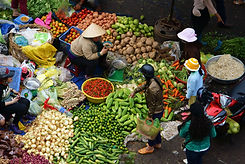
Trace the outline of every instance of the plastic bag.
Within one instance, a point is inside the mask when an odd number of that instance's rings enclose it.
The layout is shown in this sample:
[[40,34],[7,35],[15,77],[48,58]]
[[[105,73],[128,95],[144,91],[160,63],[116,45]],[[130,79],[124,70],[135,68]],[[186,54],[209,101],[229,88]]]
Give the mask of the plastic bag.
[[14,42],[18,45],[21,46],[27,46],[28,44],[28,40],[23,36],[15,36]]
[[42,108],[37,104],[39,103],[31,101],[30,103],[30,107],[28,111],[29,113],[30,114],[34,116],[35,116],[39,115],[42,111]]
[[65,82],[70,81],[73,77],[68,69],[62,67],[60,68],[61,72],[61,75],[60,73],[59,79],[60,81]]
[[[138,114],[137,117],[137,124],[136,131],[151,140],[154,140],[160,131],[159,121],[160,120],[156,119],[155,120],[157,121],[158,120],[158,125],[156,122],[154,126],[154,121],[151,119],[147,118],[144,120],[142,120],[139,116]],[[147,122],[151,121],[150,122],[150,123]],[[159,126],[157,128],[157,125]]]
[[167,41],[163,42],[163,44],[159,47],[162,49],[166,48],[164,47],[171,48],[170,55],[175,57],[175,60],[179,60],[181,56],[179,42],[171,41]]
[[7,45],[0,43],[0,54],[8,55],[8,50]]
[[39,32],[35,34],[35,39],[41,42],[42,43],[44,43],[48,41],[48,33],[43,32]]

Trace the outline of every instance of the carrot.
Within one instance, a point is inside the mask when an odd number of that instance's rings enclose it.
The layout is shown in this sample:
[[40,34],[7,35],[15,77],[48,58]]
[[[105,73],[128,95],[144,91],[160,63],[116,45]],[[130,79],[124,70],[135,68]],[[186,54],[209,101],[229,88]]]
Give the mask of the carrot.
[[159,78],[160,78],[160,75],[155,76]]
[[168,105],[170,103],[166,102],[162,102],[166,105]]
[[180,66],[181,65],[177,65],[175,69],[178,70],[178,69]]
[[174,88],[174,86],[171,81],[172,80],[168,80],[167,82],[170,87],[173,88]]
[[166,89],[168,89],[168,82],[165,82]]
[[168,112],[169,114],[172,110],[172,108],[170,107],[168,107]]
[[185,96],[181,96],[183,95],[179,96],[181,99],[184,98],[185,98]]
[[177,89],[174,94],[174,97],[178,97],[177,96],[179,92]]
[[163,95],[163,98],[168,98],[168,95]]
[[182,98],[181,101],[184,101],[185,98]]
[[178,61],[174,63],[170,66],[175,67],[179,65],[179,61]]

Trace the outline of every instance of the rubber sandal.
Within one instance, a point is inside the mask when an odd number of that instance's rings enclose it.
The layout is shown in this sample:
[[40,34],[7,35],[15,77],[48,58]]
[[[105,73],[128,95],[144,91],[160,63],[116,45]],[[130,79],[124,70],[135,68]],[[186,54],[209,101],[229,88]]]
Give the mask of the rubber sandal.
[[145,147],[143,148],[139,150],[138,149],[138,153],[143,155],[146,154],[150,154],[154,152],[154,148],[151,150],[147,150],[147,147]]
[[[153,147],[159,149],[161,148],[161,145],[157,144],[158,145],[154,145]],[[146,144],[147,148],[149,145],[147,142]]]

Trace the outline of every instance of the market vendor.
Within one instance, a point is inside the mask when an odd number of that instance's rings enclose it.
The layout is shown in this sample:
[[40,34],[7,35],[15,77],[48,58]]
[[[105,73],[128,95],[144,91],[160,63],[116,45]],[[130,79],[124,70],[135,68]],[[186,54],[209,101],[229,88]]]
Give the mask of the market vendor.
[[184,65],[190,72],[190,74],[187,81],[187,91],[186,98],[189,99],[188,104],[189,108],[196,100],[196,97],[198,89],[201,89],[199,88],[203,87],[203,77],[204,73],[197,59],[193,58],[189,58],[191,59],[186,60],[184,64]]
[[74,5],[74,9],[77,10],[81,10],[82,8],[83,7],[84,7],[98,11],[101,9],[100,5],[99,0],[69,0],[70,4],[72,4],[73,7]]
[[[150,64],[146,64],[142,66],[139,71],[142,73],[146,80],[146,83],[143,85],[135,89],[135,90],[131,95],[131,97],[135,97],[134,96],[137,92],[144,91],[145,93],[146,101],[148,109],[149,107],[149,111],[148,115],[150,119],[151,117],[153,120],[157,118],[160,120],[162,118],[163,114],[163,99],[162,101],[163,93],[161,80],[157,77],[154,76],[154,68]],[[155,139],[153,140],[148,140],[148,142],[147,147],[143,148],[137,151],[141,154],[145,154],[152,153],[154,150],[154,148],[161,148],[161,138],[160,131],[159,133]]]
[[27,2],[27,0],[11,0],[11,6],[13,9],[13,16],[12,14],[13,18],[14,18],[18,17],[20,14],[18,10],[18,5],[19,7],[22,15],[23,14],[28,15]]
[[105,30],[101,27],[93,23],[89,26],[88,26],[86,30],[77,38],[71,43],[70,53],[69,56],[72,63],[76,65],[80,68],[80,70],[85,72],[85,77],[88,78],[92,77],[94,74],[96,67],[98,64],[104,68],[106,68],[106,57],[108,49],[104,47],[101,41],[101,36],[105,34]]
[[180,62],[182,58],[183,59],[187,60],[191,58],[196,58],[201,66],[200,51],[201,47],[202,47],[201,43],[197,41],[197,36],[194,29],[190,28],[185,28],[185,29],[177,34],[178,38],[181,39],[180,46],[182,52]]
[[1,68],[0,69],[0,115],[3,116],[3,117],[0,122],[0,123],[2,127],[5,123],[5,120],[7,120],[11,118],[12,114],[15,114],[14,120],[12,125],[10,125],[10,129],[14,131],[14,132],[18,134],[23,134],[24,132],[18,128],[18,123],[22,117],[26,114],[29,108],[30,104],[29,100],[20,97],[20,93],[11,88],[9,88],[8,84],[12,82],[12,78],[14,75],[14,71],[8,69],[8,68],[3,67]]

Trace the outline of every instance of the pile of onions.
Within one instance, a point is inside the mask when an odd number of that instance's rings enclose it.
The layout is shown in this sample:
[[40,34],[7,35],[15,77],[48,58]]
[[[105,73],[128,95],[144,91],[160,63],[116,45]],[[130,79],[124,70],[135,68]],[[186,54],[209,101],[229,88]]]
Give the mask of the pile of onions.
[[100,15],[99,13],[95,11],[96,12],[92,12],[86,16],[86,18],[81,21],[77,26],[79,28],[83,30],[84,30],[92,23],[94,23],[101,26],[102,28],[106,30],[110,28],[112,24],[114,24],[117,20],[116,14],[115,13],[111,14],[110,13],[102,12]]
[[50,162],[46,159],[43,157],[39,155],[29,154],[26,152],[24,152],[22,157],[16,158],[14,158],[8,163],[13,164],[28,164],[26,163],[35,164],[35,163],[42,164],[50,164]]
[[17,138],[18,140],[23,142],[24,144],[24,149],[26,149],[28,154],[32,153],[37,155],[38,154],[45,157],[47,159],[52,163],[52,162],[55,156],[59,161],[62,158],[66,159],[68,156],[68,152],[70,144],[69,143],[68,139],[74,135],[73,132],[72,118],[67,117],[66,115],[54,110],[50,111],[45,110],[38,116],[32,126],[24,136],[18,136]]

